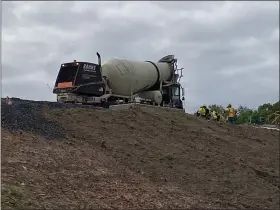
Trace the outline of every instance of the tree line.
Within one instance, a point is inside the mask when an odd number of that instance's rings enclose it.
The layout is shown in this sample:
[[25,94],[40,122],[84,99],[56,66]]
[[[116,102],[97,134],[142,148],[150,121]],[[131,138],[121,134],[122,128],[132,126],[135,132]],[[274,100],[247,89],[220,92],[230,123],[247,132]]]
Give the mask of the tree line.
[[[265,124],[265,123],[270,124],[280,124],[280,108],[279,103],[280,101],[277,102],[273,104],[267,103],[261,105],[256,109],[251,109],[246,106],[240,106],[237,108],[236,121],[237,124]],[[225,109],[226,108],[221,105],[214,104],[208,106],[210,110],[213,110],[220,114],[221,114],[225,113]]]

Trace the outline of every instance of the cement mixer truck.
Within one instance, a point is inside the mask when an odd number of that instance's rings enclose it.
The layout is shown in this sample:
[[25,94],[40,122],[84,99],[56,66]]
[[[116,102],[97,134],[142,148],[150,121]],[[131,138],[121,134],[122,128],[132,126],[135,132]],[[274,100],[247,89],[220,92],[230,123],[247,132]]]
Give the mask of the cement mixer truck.
[[57,96],[57,101],[64,103],[75,103],[88,104],[107,108],[111,105],[122,103],[130,103],[135,101],[137,95],[142,103],[146,102],[160,106],[166,106],[183,109],[182,101],[184,97],[181,93],[183,90],[179,81],[182,76],[182,69],[177,69],[177,59],[174,58],[174,55],[168,55],[162,58],[158,62],[146,61],[136,61],[120,59],[112,59],[101,66],[101,56],[97,52],[98,60],[98,64],[86,62],[77,62],[75,59],[74,62],[66,63],[61,64],[53,91]]

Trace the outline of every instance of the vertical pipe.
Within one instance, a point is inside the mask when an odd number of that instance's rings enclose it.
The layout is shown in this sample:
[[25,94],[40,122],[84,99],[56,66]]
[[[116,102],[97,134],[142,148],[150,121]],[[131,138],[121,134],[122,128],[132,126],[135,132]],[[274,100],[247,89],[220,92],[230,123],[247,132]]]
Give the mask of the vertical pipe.
[[132,89],[132,85],[130,83],[130,101],[133,102],[133,96]]

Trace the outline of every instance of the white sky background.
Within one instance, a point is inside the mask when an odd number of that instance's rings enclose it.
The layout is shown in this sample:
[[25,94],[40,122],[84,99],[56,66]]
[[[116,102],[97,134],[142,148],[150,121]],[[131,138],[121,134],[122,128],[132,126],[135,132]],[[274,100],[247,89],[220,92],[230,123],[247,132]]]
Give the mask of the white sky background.
[[188,112],[192,112],[202,104],[219,104],[224,105],[231,103],[236,106],[241,104],[254,108],[263,103],[276,102],[279,98],[279,2],[173,2],[168,2],[2,2],[2,95],[35,100],[47,100],[54,101],[56,97],[47,85],[53,86],[61,63],[75,60],[97,62],[96,51],[101,54],[103,61],[112,58],[121,58],[141,60],[152,60],[156,61],[168,54],[175,54],[181,67],[185,68],[182,83],[186,89],[186,106]]

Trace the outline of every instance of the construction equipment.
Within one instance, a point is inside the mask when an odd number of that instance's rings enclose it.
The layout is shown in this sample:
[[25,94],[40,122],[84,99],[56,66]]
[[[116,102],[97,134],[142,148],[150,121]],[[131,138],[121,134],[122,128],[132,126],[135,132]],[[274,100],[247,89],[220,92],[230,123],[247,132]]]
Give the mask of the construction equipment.
[[184,91],[179,81],[182,76],[182,69],[177,69],[177,59],[174,58],[174,55],[168,55],[162,58],[158,62],[146,61],[134,61],[119,59],[113,59],[102,65],[101,64],[101,56],[97,52],[98,60],[98,64],[86,62],[77,62],[75,59],[74,62],[62,64],[57,77],[53,91],[54,94],[57,94],[57,101],[65,103],[74,103],[89,104],[102,107],[107,108],[111,105],[122,103],[130,103],[135,101],[135,97],[141,97],[140,102],[145,103],[154,104],[160,106],[167,106],[180,109],[183,109],[183,104],[184,96],[180,94]]

